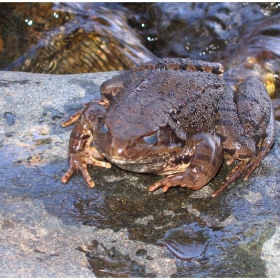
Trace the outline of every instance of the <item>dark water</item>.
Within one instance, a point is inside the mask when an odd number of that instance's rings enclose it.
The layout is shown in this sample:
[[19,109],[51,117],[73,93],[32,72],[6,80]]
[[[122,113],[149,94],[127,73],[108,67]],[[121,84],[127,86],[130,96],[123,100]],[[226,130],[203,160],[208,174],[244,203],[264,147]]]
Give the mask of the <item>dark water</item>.
[[[280,90],[279,74],[280,70],[280,5],[275,3],[171,3],[164,3],[0,3],[0,69],[40,73],[63,74],[120,70],[124,70],[157,57],[186,57],[221,62],[225,68],[224,77],[227,83],[234,88],[242,81],[249,76],[256,76],[264,82],[270,95],[274,99],[278,99]],[[274,105],[276,117],[280,120],[280,108],[279,101],[274,101]]]
[[1,36],[0,43],[0,68],[5,69],[31,72],[60,74],[120,70],[126,69],[155,57],[152,53],[143,46],[141,37],[127,23],[128,10],[118,4],[110,3],[37,3],[0,3],[0,32]]

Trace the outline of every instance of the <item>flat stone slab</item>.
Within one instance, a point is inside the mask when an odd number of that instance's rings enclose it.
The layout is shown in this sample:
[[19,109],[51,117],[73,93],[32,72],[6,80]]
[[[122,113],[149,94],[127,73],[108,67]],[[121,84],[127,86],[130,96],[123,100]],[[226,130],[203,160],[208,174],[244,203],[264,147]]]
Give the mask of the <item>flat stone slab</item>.
[[67,154],[69,137],[73,127],[61,128],[62,121],[81,108],[84,103],[100,97],[99,85],[117,72],[70,75],[51,75],[10,72],[0,72],[0,112],[0,192],[0,277],[203,277],[280,277],[280,252],[279,248],[280,228],[279,210],[280,200],[280,126],[277,122],[277,139],[271,151],[247,181],[239,180],[214,199],[209,195],[221,184],[231,168],[224,165],[217,177],[207,186],[196,192],[181,188],[173,188],[164,194],[160,190],[153,193],[148,192],[148,186],[158,180],[159,176],[129,173],[116,167],[109,169],[90,167],[89,171],[96,184],[94,189],[89,188],[80,174],[76,173],[66,185],[61,183],[61,177],[67,169]]

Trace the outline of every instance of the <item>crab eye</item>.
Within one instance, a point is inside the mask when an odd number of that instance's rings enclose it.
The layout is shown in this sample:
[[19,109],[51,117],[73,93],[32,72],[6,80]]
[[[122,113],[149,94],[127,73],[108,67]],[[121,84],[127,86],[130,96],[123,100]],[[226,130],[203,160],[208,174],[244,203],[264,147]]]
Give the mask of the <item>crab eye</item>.
[[143,137],[144,141],[148,144],[151,145],[155,144],[158,140],[158,132],[157,132],[153,134],[152,135]]

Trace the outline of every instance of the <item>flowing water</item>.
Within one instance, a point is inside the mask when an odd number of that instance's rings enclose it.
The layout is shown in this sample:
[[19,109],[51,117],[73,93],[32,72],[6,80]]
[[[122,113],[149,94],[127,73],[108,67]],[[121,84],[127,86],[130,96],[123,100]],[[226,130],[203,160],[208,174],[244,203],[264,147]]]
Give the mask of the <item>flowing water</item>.
[[[280,45],[280,4],[274,3],[167,3],[9,3],[0,3],[0,69],[40,73],[63,74],[120,70],[124,70],[157,57],[186,57],[221,62],[225,67],[224,77],[228,84],[234,88],[242,81],[249,76],[256,76],[264,82],[270,95],[274,99],[279,99]],[[275,100],[274,105],[276,117],[280,119],[280,110],[279,101]]]

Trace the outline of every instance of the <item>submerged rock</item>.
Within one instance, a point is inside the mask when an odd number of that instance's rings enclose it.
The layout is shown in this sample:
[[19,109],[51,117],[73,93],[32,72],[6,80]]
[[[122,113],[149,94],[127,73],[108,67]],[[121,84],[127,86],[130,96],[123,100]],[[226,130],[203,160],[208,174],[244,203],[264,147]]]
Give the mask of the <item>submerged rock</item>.
[[61,76],[12,72],[1,72],[0,83],[0,106],[2,114],[0,121],[0,174],[1,205],[0,212],[0,277],[104,277],[275,277],[280,276],[280,261],[277,247],[279,239],[280,215],[280,145],[279,141],[280,125],[276,123],[277,135],[273,148],[260,165],[246,182],[239,180],[214,199],[210,197],[211,192],[221,184],[229,170],[225,165],[217,177],[207,186],[196,192],[181,188],[174,188],[165,194],[160,191],[149,193],[148,186],[158,180],[157,176],[130,173],[117,168],[105,169],[94,167],[89,168],[91,176],[95,179],[96,188],[90,189],[80,174],[76,173],[67,185],[61,184],[61,177],[67,168],[67,156],[68,142],[72,127],[62,129],[61,124],[64,119],[82,107],[84,103],[99,97],[99,87],[101,83],[116,74],[115,72]]

